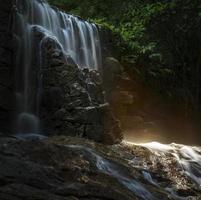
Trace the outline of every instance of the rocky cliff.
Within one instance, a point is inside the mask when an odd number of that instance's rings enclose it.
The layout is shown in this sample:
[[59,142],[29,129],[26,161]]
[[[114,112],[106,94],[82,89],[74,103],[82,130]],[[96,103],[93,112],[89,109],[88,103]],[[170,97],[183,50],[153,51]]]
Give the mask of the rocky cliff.
[[13,45],[12,28],[12,24],[13,20],[12,13],[13,9],[12,0],[5,1],[1,0],[0,3],[0,57],[0,131],[8,133],[9,131],[10,133],[10,128],[12,121],[11,119],[13,115],[14,107],[14,98],[15,100],[14,91],[14,75],[15,71],[13,63],[14,53]]

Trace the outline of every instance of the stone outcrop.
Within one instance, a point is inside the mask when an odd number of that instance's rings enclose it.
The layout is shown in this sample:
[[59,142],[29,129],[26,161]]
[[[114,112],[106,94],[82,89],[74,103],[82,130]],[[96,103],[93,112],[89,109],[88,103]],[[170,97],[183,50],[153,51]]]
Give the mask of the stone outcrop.
[[106,102],[103,90],[102,79],[97,71],[87,69],[89,68],[81,69],[75,64],[70,56],[66,58],[63,54],[61,49],[55,40],[48,38],[43,43],[42,49],[44,61],[41,69],[42,83],[42,88],[40,112],[40,119],[41,117],[44,132],[48,134],[60,134],[83,137],[95,140],[96,141],[111,144],[120,142],[122,138],[121,130],[118,122],[114,117],[110,108],[110,105]]
[[14,72],[13,61],[14,53],[13,46],[12,25],[12,13],[13,9],[12,5],[13,1],[9,0],[5,1],[1,0],[0,3],[0,57],[0,132],[4,132],[8,133],[11,131],[10,128],[12,124],[12,119],[11,119],[14,113],[15,108],[14,105],[15,100],[14,89],[13,84],[14,86]]

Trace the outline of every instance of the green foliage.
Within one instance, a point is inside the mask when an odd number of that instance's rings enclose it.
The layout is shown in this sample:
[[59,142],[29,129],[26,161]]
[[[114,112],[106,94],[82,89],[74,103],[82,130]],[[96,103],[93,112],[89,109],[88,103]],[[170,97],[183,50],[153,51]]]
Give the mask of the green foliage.
[[186,102],[189,97],[192,104],[201,105],[201,90],[199,85],[201,84],[201,22],[201,3],[197,0],[109,0],[48,0],[52,3],[68,12],[94,22],[99,25],[111,30],[114,34],[118,36],[114,43],[116,47],[120,52],[122,63],[132,72],[137,74],[146,84],[162,93],[173,93],[178,90],[180,90]]
[[[201,37],[201,17],[200,13],[201,9],[201,2],[196,0],[174,0],[169,4],[167,8],[157,14],[158,15],[153,16],[147,25],[147,32],[149,33],[149,37],[151,41],[157,41],[157,50],[162,56],[162,61],[164,65],[174,72],[174,76],[172,80],[169,85],[166,89],[175,91],[176,90],[181,90],[183,96],[181,97],[187,106],[189,104],[193,105],[191,109],[198,111],[198,109],[201,109],[200,105],[201,99],[201,91],[200,87],[201,81]],[[163,76],[160,77],[163,79]]]
[[146,28],[145,26],[148,22],[152,15],[166,8],[166,3],[147,1],[142,2],[141,0],[112,0],[108,1],[102,0],[92,0],[94,1],[86,0],[76,0],[78,1],[70,0],[48,0],[53,4],[60,7],[73,14],[78,15],[83,18],[87,19],[100,25],[106,27],[110,29],[114,32],[120,35],[120,36],[127,47],[127,51],[132,51],[136,54],[146,53],[146,51],[150,51],[152,47],[154,47],[153,43],[150,44],[145,42],[144,40]]

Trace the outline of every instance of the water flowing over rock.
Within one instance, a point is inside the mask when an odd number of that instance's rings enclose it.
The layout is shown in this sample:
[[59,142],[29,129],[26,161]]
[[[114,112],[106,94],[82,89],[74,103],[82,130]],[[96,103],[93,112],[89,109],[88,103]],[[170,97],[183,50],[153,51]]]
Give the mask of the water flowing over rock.
[[[201,194],[199,173],[195,170],[200,170],[200,148],[174,144],[170,145],[163,145],[158,143],[134,145],[126,142],[116,145],[107,146],[87,140],[79,138],[59,136],[48,138],[38,135],[28,134],[26,135],[19,135],[16,137],[0,137],[0,196],[1,200],[20,200],[37,199],[44,200],[48,199],[57,200],[102,200],[106,199],[119,200],[199,200]],[[192,176],[197,175],[197,180]],[[183,167],[188,165],[189,163],[189,167]]]
[[[90,138],[100,142],[113,143],[119,142],[122,137],[118,121],[114,117],[110,108],[110,105],[106,102],[102,84],[102,52],[98,28],[96,25],[83,20],[78,17],[67,14],[54,7],[52,7],[44,0],[21,0],[13,1],[9,0],[8,3],[2,2],[2,7],[0,11],[0,20],[5,19],[1,27],[2,30],[1,37],[3,51],[0,60],[1,69],[0,82],[0,93],[2,94],[0,100],[0,112],[1,116],[0,123],[5,124],[6,127],[1,126],[1,131],[5,133],[25,134],[29,133],[50,135],[63,134]],[[7,33],[8,48],[5,44],[4,38]]]
[[[39,111],[40,96],[42,91],[42,87],[43,77],[42,70],[44,70],[44,66],[43,47],[44,43],[52,42],[54,41],[55,48],[59,49],[63,56],[62,61],[55,58],[52,65],[60,65],[64,63],[70,64],[68,58],[70,57],[79,68],[83,68],[85,67],[98,70],[98,67],[101,67],[101,52],[99,34],[96,26],[71,15],[68,15],[60,11],[56,8],[51,7],[46,1],[30,0],[18,0],[16,6],[16,11],[14,27],[15,31],[15,36],[17,41],[16,70],[16,88],[18,96],[19,112],[32,114],[32,118],[36,118]],[[34,127],[34,129],[29,131],[34,131],[40,127]],[[38,119],[32,119],[35,121]]]
[[200,200],[201,192],[201,148],[175,144],[163,145],[159,143],[137,144],[122,141],[122,135],[119,123],[114,116],[108,101],[114,100],[119,108],[121,100],[127,106],[132,105],[134,98],[127,90],[119,90],[121,85],[133,85],[127,75],[123,74],[121,64],[110,55],[106,55],[102,63],[101,47],[98,29],[96,26],[77,17],[66,14],[56,8],[51,7],[45,0],[0,0],[0,119],[0,200],[115,200]]

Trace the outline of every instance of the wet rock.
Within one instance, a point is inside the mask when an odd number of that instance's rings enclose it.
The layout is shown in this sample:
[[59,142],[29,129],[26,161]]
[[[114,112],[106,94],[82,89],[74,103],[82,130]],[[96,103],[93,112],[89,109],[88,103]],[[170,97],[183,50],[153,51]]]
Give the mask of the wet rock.
[[98,71],[86,69],[80,69],[69,55],[65,57],[58,45],[54,44],[56,41],[46,39],[43,44],[43,54],[45,59],[42,73],[43,79],[43,84],[44,89],[40,114],[43,121],[45,131],[50,135],[53,133],[58,134],[71,135],[88,138],[100,142],[111,143],[109,144],[120,142],[122,138],[120,127],[112,113],[109,104],[105,104],[106,101],[104,95],[101,77]]
[[[135,199],[134,195],[124,193],[124,189],[117,182],[114,188],[108,188],[109,184],[106,180],[104,183],[104,176],[97,169],[95,165],[96,159],[88,150],[77,149],[67,145],[51,144],[51,142],[45,142],[46,140],[41,140],[33,141],[27,140],[9,139],[1,138],[0,143],[0,168],[0,195],[1,199],[14,200],[22,199],[27,200],[31,198],[40,199],[72,200],[90,199],[112,199],[116,200],[125,199]],[[93,170],[100,177],[95,180],[93,178]],[[113,179],[109,177],[105,177],[108,181],[115,182]],[[55,155],[51,158],[50,154]],[[105,192],[109,190],[111,192]]]
[[[106,146],[88,140],[72,137],[59,136],[50,138],[43,137],[37,140],[22,139],[18,138],[0,136],[0,198],[3,200],[27,200],[32,199],[49,200],[84,200],[88,199],[99,200],[107,199],[116,200],[160,199],[167,200],[176,200],[180,198],[195,199],[199,199],[201,192],[193,182],[185,175],[169,154],[164,154],[162,159],[145,147],[123,143],[119,145]],[[177,184],[182,180],[182,184]]]
[[91,101],[95,103],[96,104],[100,103],[99,104],[106,102],[105,101],[105,97],[104,97],[102,85],[96,85],[95,83],[91,82],[90,81],[87,85],[87,88],[90,94]]

